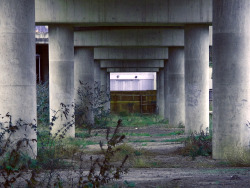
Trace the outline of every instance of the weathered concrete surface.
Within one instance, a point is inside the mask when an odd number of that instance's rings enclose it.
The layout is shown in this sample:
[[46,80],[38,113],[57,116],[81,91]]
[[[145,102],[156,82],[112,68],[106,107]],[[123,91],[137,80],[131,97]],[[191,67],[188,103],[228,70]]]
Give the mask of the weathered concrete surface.
[[[142,47],[140,46],[149,47],[159,47],[184,46],[184,31],[183,27],[128,27],[125,26],[121,27],[76,27],[76,31],[74,33],[74,45],[78,47]],[[48,43],[48,39],[49,37],[48,33],[36,33],[36,44],[42,43],[43,44]],[[212,46],[212,26],[209,27],[209,32],[210,46]]]
[[169,119],[170,110],[169,107],[169,97],[168,92],[169,94],[168,79],[169,69],[168,64],[168,60],[164,60],[164,110],[165,108],[164,113],[164,119]]
[[100,63],[101,68],[144,68],[142,67],[149,68],[163,68],[164,66],[164,60],[101,60]]
[[78,31],[74,33],[74,42],[75,46],[83,46],[104,47],[134,47],[141,46],[156,47],[179,46],[184,46],[184,29],[158,28],[145,28],[137,29],[126,27],[117,29],[110,29],[101,28],[98,30],[91,30]]
[[107,72],[159,72],[159,68],[107,68]]
[[[93,89],[94,83],[94,49],[92,48],[75,48],[75,52],[74,61],[75,65],[74,68],[74,90],[75,92],[74,96],[76,105],[81,105],[84,101],[82,97],[88,96],[87,95],[87,91],[85,94],[85,86],[87,86],[92,87],[89,89]],[[90,110],[86,112],[84,116],[80,116],[81,113],[77,112],[76,113],[76,118],[77,122],[76,123],[78,124],[82,122],[82,120],[89,123],[89,124],[93,124],[94,122],[93,110]],[[77,92],[80,88],[80,94]],[[86,106],[90,109],[92,107],[90,106]],[[89,91],[93,93],[93,90]],[[80,84],[80,80],[81,82],[83,85]]]
[[196,132],[200,132],[201,130],[206,131],[209,125],[209,27],[205,25],[187,25],[185,28],[185,96],[186,94],[185,112],[186,116],[185,121],[185,130],[186,134],[196,131]]
[[[35,9],[34,0],[24,0],[20,1],[10,0],[1,0],[0,5],[0,83],[0,111],[1,117],[8,113],[12,116],[12,123],[14,124],[20,118],[28,123],[35,123],[33,119],[37,120],[36,105],[36,75],[35,52],[35,40],[34,36],[35,34],[34,30],[35,26]],[[36,139],[36,132],[28,128],[25,130],[19,130],[12,138],[17,140],[25,138],[30,139]],[[36,156],[37,152],[37,148],[36,143],[30,142],[33,151],[28,151],[29,155],[32,157]],[[23,150],[25,152],[27,148]]]
[[[177,127],[185,124],[185,89],[184,70],[185,66],[184,65],[184,48],[182,47],[170,47],[169,50],[168,68],[167,77],[168,77],[167,81],[167,85],[168,91],[167,96],[168,94],[169,112],[169,124],[172,126]],[[166,92],[165,95],[166,97]]]
[[91,66],[94,66],[94,78],[95,86],[100,87],[101,87],[101,74],[100,61],[98,60],[94,60],[94,64]]
[[106,112],[110,110],[110,101],[109,97],[110,93],[110,88],[108,88],[108,74],[109,75],[111,74],[109,73],[110,74],[107,73],[107,69],[101,69],[100,72],[101,88],[102,91],[104,95],[104,109]]
[[164,117],[165,104],[164,102],[165,98],[164,93],[164,86],[165,88],[164,81],[164,69],[160,69],[159,72],[159,85],[158,89],[160,89],[156,92],[159,92],[159,100],[158,104],[159,110],[159,115],[162,117]]
[[81,25],[145,25],[149,26],[164,25],[177,25],[192,23],[200,23],[211,24],[212,20],[212,0],[150,0],[144,1],[138,0],[128,1],[106,0],[107,1],[99,0],[36,0],[36,24],[63,23],[69,23]]
[[[50,107],[50,117],[52,118],[56,113],[52,111],[57,111],[61,109],[61,103],[66,104],[64,105],[72,105],[74,101],[74,57],[73,28],[69,26],[63,25],[50,25],[49,28],[50,39],[49,42],[49,75]],[[59,118],[54,122],[51,132],[54,136],[61,129],[60,134],[65,129],[64,125],[71,123],[72,125],[66,133],[66,137],[75,137],[75,130],[74,119],[72,116],[74,113],[74,109],[70,106],[69,109],[70,110],[67,118],[64,116],[62,111],[61,111],[55,115]]]
[[[107,72],[107,75],[106,73],[107,77],[107,90],[108,102],[106,104],[106,108],[104,109],[109,110],[110,113],[110,102],[111,98],[110,91],[110,72]],[[105,70],[107,71],[107,69]]]
[[[250,128],[249,124],[250,118],[249,116],[250,112],[250,55],[249,51],[250,47],[250,0],[244,0],[239,1],[229,0],[222,0],[220,1],[214,1],[214,13],[213,42],[214,46],[213,51],[213,65],[214,70],[213,75],[213,143],[213,158],[218,159],[229,159],[236,156],[239,158],[246,150],[250,151]],[[246,152],[243,156],[248,156]]]
[[151,60],[159,60],[168,59],[168,48],[151,48],[141,47],[135,48],[137,47],[133,48],[94,48],[94,59],[103,60],[146,60],[144,59]]

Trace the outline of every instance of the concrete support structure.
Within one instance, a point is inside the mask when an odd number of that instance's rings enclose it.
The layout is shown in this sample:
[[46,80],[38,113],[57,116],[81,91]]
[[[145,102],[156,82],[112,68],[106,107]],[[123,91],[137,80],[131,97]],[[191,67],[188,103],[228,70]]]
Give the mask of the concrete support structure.
[[149,68],[163,68],[164,66],[164,60],[101,60],[100,63],[101,68]]
[[108,102],[106,104],[106,108],[104,108],[110,112],[110,103],[111,99],[110,88],[110,72],[107,72],[106,77],[107,75],[107,90]]
[[[0,114],[3,116],[8,113],[12,116],[12,122],[15,126],[16,121],[20,118],[28,123],[35,123],[33,119],[37,119],[36,107],[36,76],[35,53],[35,35],[34,31],[35,25],[35,5],[34,0],[24,0],[16,2],[15,0],[1,0],[0,11],[0,67],[1,65],[0,74]],[[19,130],[12,137],[14,142],[24,138],[29,139],[36,139],[36,133],[33,129],[23,127],[23,129]],[[36,142],[30,142],[32,151],[25,146],[22,150],[32,157],[37,156],[37,146]]]
[[101,83],[101,87],[104,97],[104,102],[105,100],[104,106],[104,110],[107,111],[110,109],[110,104],[109,95],[110,91],[107,90],[109,89],[107,83],[108,85],[108,80],[107,82],[108,76],[106,75],[110,75],[110,73],[108,74],[106,69],[101,69],[100,71]]
[[123,47],[125,48],[94,48],[94,59],[101,60],[159,60],[168,59],[168,48],[159,48],[139,47],[127,48]]
[[75,46],[80,46],[103,47],[137,47],[141,46],[154,47],[180,46],[184,46],[184,29],[173,28],[165,28],[159,27],[161,28],[153,27],[142,28],[130,27],[124,27],[120,29],[116,27],[110,27],[107,29],[99,27],[101,28],[97,29],[90,29],[82,31],[76,31],[74,34],[74,42]]
[[156,0],[150,0],[144,1],[138,0],[134,0],[130,2],[126,1],[109,0],[109,2],[97,0],[73,0],[75,1],[67,0],[36,0],[36,22],[40,24],[48,23],[69,23],[87,26],[99,25],[134,26],[134,25],[145,26],[180,25],[188,23],[198,23],[211,24],[212,20],[212,0]]
[[186,25],[185,28],[185,90],[186,100],[185,109],[186,113],[185,124],[185,130],[186,134],[195,131],[199,132],[202,130],[206,131],[209,126],[209,25]]
[[158,89],[160,89],[156,92],[159,92],[159,103],[158,101],[159,115],[162,117],[164,117],[164,105],[165,107],[164,98],[165,98],[164,93],[164,69],[160,69],[159,72],[159,85]]
[[169,49],[169,53],[167,77],[167,87],[166,85],[164,86],[168,88],[168,94],[164,93],[169,97],[167,97],[169,105],[169,123],[171,126],[178,127],[185,124],[185,90],[184,69],[184,48],[182,47],[172,47],[170,48]]
[[213,12],[214,16],[213,25],[213,65],[214,70],[213,75],[213,152],[213,158],[218,159],[243,158],[247,160],[249,155],[250,147],[250,128],[249,124],[250,120],[249,113],[250,115],[250,57],[249,53],[250,43],[250,0],[244,0],[239,1],[231,0],[221,0],[219,1],[213,0]]
[[168,64],[168,60],[165,60],[164,63],[164,110],[165,108],[164,113],[164,119],[169,119],[169,115],[170,111],[169,110],[169,100],[168,96],[169,98],[168,93],[169,93],[168,88],[169,90],[168,83],[168,77],[169,71]]
[[[90,88],[93,89],[94,83],[94,49],[92,48],[84,48],[80,47],[82,48],[75,48],[75,56],[74,61],[75,65],[74,70],[74,87],[75,95],[74,93],[75,103],[77,105],[85,105],[87,104],[82,104],[88,95],[86,89],[84,88],[88,87],[92,87]],[[89,123],[89,124],[93,124],[94,122],[93,112],[91,110],[86,112],[85,113],[83,117],[80,113],[76,112],[76,123],[78,124],[82,122],[81,120],[82,120]],[[80,89],[80,94],[76,92]],[[88,92],[93,92],[93,90],[92,90]],[[87,107],[90,109],[91,107],[92,106]],[[81,81],[82,85],[80,83]]]
[[107,68],[107,72],[159,72],[159,68]]
[[94,66],[94,80],[95,84],[94,82],[95,87],[98,86],[96,87],[101,87],[101,74],[100,61],[96,60],[94,60],[94,64],[91,66]]
[[[49,44],[49,76],[50,106],[51,111],[50,114],[51,119],[55,113],[53,111],[57,111],[61,109],[61,103],[68,105],[72,105],[74,101],[74,56],[73,29],[71,26],[61,25],[50,25],[49,28],[49,33],[50,37]],[[64,125],[69,126],[68,123],[72,124],[70,128],[67,131],[65,137],[75,137],[75,129],[74,120],[73,113],[74,115],[74,110],[72,106],[70,106],[69,109],[70,110],[67,119],[62,112],[62,111],[55,115],[59,118],[54,122],[51,132],[54,136],[60,129],[60,133],[65,129]]]

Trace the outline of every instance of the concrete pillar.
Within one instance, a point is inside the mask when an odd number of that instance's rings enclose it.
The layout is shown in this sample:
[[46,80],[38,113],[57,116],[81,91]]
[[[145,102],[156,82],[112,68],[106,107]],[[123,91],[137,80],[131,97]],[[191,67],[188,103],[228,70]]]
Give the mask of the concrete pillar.
[[169,119],[169,106],[168,91],[169,87],[168,86],[168,74],[169,70],[168,65],[168,60],[165,60],[164,63],[164,110],[165,108],[164,113],[164,119]]
[[156,111],[159,116],[159,72],[156,72],[156,109],[157,107]]
[[101,74],[100,61],[98,60],[94,60],[94,76],[95,86],[97,87],[101,87]]
[[109,99],[110,91],[108,91],[107,81],[108,77],[107,75],[107,71],[106,69],[102,69],[100,70],[101,84],[101,89],[103,93],[104,99],[104,109],[107,113],[109,111],[110,107],[110,103]]
[[175,127],[186,124],[185,123],[185,90],[184,69],[184,48],[182,47],[173,47],[169,48],[168,70],[167,77],[168,77],[167,81],[168,85],[167,84],[168,91],[169,113],[169,124]]
[[[49,82],[50,100],[50,104],[51,114],[50,112],[51,119],[54,114],[53,110],[57,111],[61,109],[61,103],[68,105],[72,105],[74,101],[74,52],[73,29],[71,26],[61,25],[50,25],[49,28]],[[74,120],[73,113],[74,115],[74,110],[72,106],[70,106],[69,109],[70,110],[67,119],[61,111],[56,115],[58,118],[54,123],[51,132],[54,136],[59,130],[65,130],[64,126],[70,122],[71,122],[72,126],[67,131],[65,137],[75,137],[75,129]]]
[[104,108],[110,112],[111,111],[110,104],[111,100],[110,85],[110,72],[107,72],[106,77],[107,75],[107,90],[108,102],[106,104],[106,108]]
[[[94,49],[92,48],[75,48],[75,57],[74,62],[75,60],[74,75],[74,85],[75,95],[74,93],[75,102],[76,106],[83,105],[88,105],[86,106],[81,106],[81,111],[84,110],[84,114],[80,113],[76,111],[76,124],[79,125],[84,121],[85,123],[92,124],[94,123],[93,111],[91,109],[91,105],[87,102],[86,101],[86,96],[89,96],[88,93],[93,93],[94,81]],[[88,90],[87,92],[86,87],[90,87],[90,91]],[[80,89],[80,93],[76,92]],[[92,101],[88,101],[91,102],[92,104]],[[82,85],[80,83],[81,81]]]
[[159,114],[163,119],[164,115],[164,104],[165,106],[164,99],[164,69],[160,69],[159,74],[159,104],[158,102],[159,108]]
[[200,132],[201,130],[205,131],[209,126],[209,25],[186,25],[185,28],[185,64],[185,102],[185,111],[186,115],[185,122],[185,130],[186,134],[193,132]]
[[249,51],[250,47],[250,0],[244,0],[239,1],[233,0],[221,0],[219,1],[213,0],[213,13],[214,17],[213,22],[213,99],[213,158],[220,159],[241,158],[249,159],[247,156],[250,149],[250,77],[250,55]]
[[[35,52],[35,35],[34,31],[35,25],[35,7],[34,0],[24,0],[20,1],[12,0],[1,0],[0,7],[0,81],[0,113],[2,117],[9,112],[12,117],[12,122],[15,126],[15,122],[20,118],[28,123],[34,123],[34,119],[37,119],[36,108],[36,75]],[[11,137],[16,141],[24,138],[31,139],[36,139],[36,133],[33,129],[23,127],[23,129],[19,130]],[[36,142],[30,142],[32,148],[32,152],[28,146],[28,148],[24,146],[23,152],[27,152],[31,157],[35,157],[37,153],[37,146]]]

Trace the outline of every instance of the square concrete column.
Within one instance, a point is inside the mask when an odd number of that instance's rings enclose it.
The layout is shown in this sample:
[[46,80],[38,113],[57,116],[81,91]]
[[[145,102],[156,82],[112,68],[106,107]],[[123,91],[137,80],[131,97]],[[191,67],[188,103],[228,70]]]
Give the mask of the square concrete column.
[[159,107],[158,105],[159,109],[159,114],[163,119],[164,115],[164,105],[165,107],[164,98],[164,69],[160,69],[159,74],[159,85],[158,89],[160,89],[156,92],[159,92],[159,99],[158,103]]
[[110,108],[110,92],[107,83],[108,85],[108,76],[107,69],[101,69],[101,91],[103,92],[104,98],[104,110],[107,112],[109,112]]
[[168,64],[168,60],[165,60],[164,63],[164,110],[165,108],[164,113],[164,119],[169,119],[169,112],[170,114],[169,107],[169,101],[168,96],[169,98],[168,94],[169,92],[168,93],[169,88],[168,85],[169,87],[168,82],[168,75],[169,71]]
[[[75,72],[74,79],[74,87],[75,95],[74,93],[76,107],[77,106],[82,105],[86,105],[79,108],[88,109],[84,114],[80,113],[76,111],[76,123],[77,125],[82,123],[82,119],[86,124],[87,121],[87,124],[93,124],[94,122],[94,118],[92,108],[90,104],[92,101],[87,102],[87,105],[85,100],[85,99],[91,92],[93,95],[94,79],[94,49],[92,48],[86,48],[78,47],[80,48],[75,48],[75,61],[74,74]],[[86,90],[85,87],[89,87],[90,91]],[[78,90],[80,90],[80,93],[78,93]],[[82,84],[79,83],[81,82]]]
[[199,133],[201,130],[205,131],[209,126],[209,25],[186,25],[185,28],[184,42],[185,44],[185,86],[185,112],[185,130],[186,134],[188,134],[195,131]]
[[[0,111],[1,117],[9,113],[12,119],[12,123],[14,126],[19,118],[28,123],[33,123],[37,119],[36,106],[36,74],[35,51],[35,5],[34,0],[24,0],[20,1],[12,0],[1,0],[0,7],[0,82]],[[14,143],[14,147],[17,141],[24,138],[31,140],[32,139],[36,139],[36,132],[29,127],[26,129],[24,125],[23,128],[18,130],[11,138]],[[24,144],[22,151],[33,157],[35,157],[37,153],[37,142],[30,142],[32,150]],[[1,120],[6,121],[6,118]]]
[[185,124],[185,90],[184,69],[184,48],[182,47],[170,47],[169,50],[168,68],[167,77],[167,82],[168,94],[167,92],[169,107],[169,124],[172,126],[177,127]]
[[49,28],[49,81],[50,103],[50,107],[51,111],[50,113],[51,119],[54,114],[53,111],[57,111],[61,109],[61,103],[66,105],[70,105],[69,109],[68,118],[64,117],[64,115],[61,110],[56,116],[58,117],[53,126],[51,132],[54,136],[59,130],[61,134],[65,130],[65,126],[69,128],[66,132],[65,137],[75,137],[75,129],[73,113],[74,115],[74,109],[71,105],[73,104],[74,100],[74,52],[73,29],[71,26],[63,25],[50,25]]
[[95,86],[100,87],[101,87],[101,72],[100,61],[98,60],[94,60],[94,76]]
[[250,51],[250,0],[242,0],[238,1],[234,0],[214,0],[213,3],[213,65],[213,158],[218,159],[239,159],[244,158],[247,160],[250,153],[250,73]]
[[104,108],[110,112],[111,112],[110,104],[111,100],[110,83],[110,72],[107,72],[106,77],[107,75],[107,95],[109,98],[108,97],[108,102],[106,104],[106,108]]

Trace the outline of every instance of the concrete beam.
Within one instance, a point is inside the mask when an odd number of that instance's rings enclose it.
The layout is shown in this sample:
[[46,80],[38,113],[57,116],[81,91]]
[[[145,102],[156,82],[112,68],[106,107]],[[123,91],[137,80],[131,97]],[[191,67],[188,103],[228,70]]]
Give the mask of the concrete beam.
[[78,31],[74,33],[74,46],[82,46],[105,47],[115,47],[119,46],[120,47],[124,46],[133,47],[143,46],[154,47],[181,46],[184,46],[184,30],[182,29],[150,28],[151,29],[146,28],[142,29],[143,28],[137,29],[126,28],[124,29],[110,29],[92,30]]
[[[148,27],[104,27],[93,28],[89,27],[90,28],[79,28],[84,31],[74,31],[74,46],[77,47],[142,47],[140,46],[149,47],[173,47],[178,46],[176,47],[184,46],[184,29],[160,27],[156,28]],[[49,37],[48,33],[36,33],[36,44],[44,44],[48,43],[48,39]],[[212,26],[210,26],[209,29],[210,46],[212,46]]]
[[149,0],[145,1],[139,0],[129,0],[125,1],[111,0],[59,0],[36,0],[35,6],[36,8],[36,24],[51,24],[55,23],[60,24],[91,25],[144,25],[148,26],[165,25],[179,25],[196,23],[211,24],[212,20],[212,0]]
[[159,72],[159,68],[107,68],[107,72]]
[[105,60],[146,60],[144,59],[151,60],[159,60],[168,59],[168,48],[146,48],[140,47],[142,48],[95,48],[94,51],[94,59]]
[[100,63],[100,67],[103,68],[137,68],[135,67],[141,68],[145,67],[146,68],[163,68],[164,66],[164,60],[130,60],[125,61],[121,60],[101,60]]

